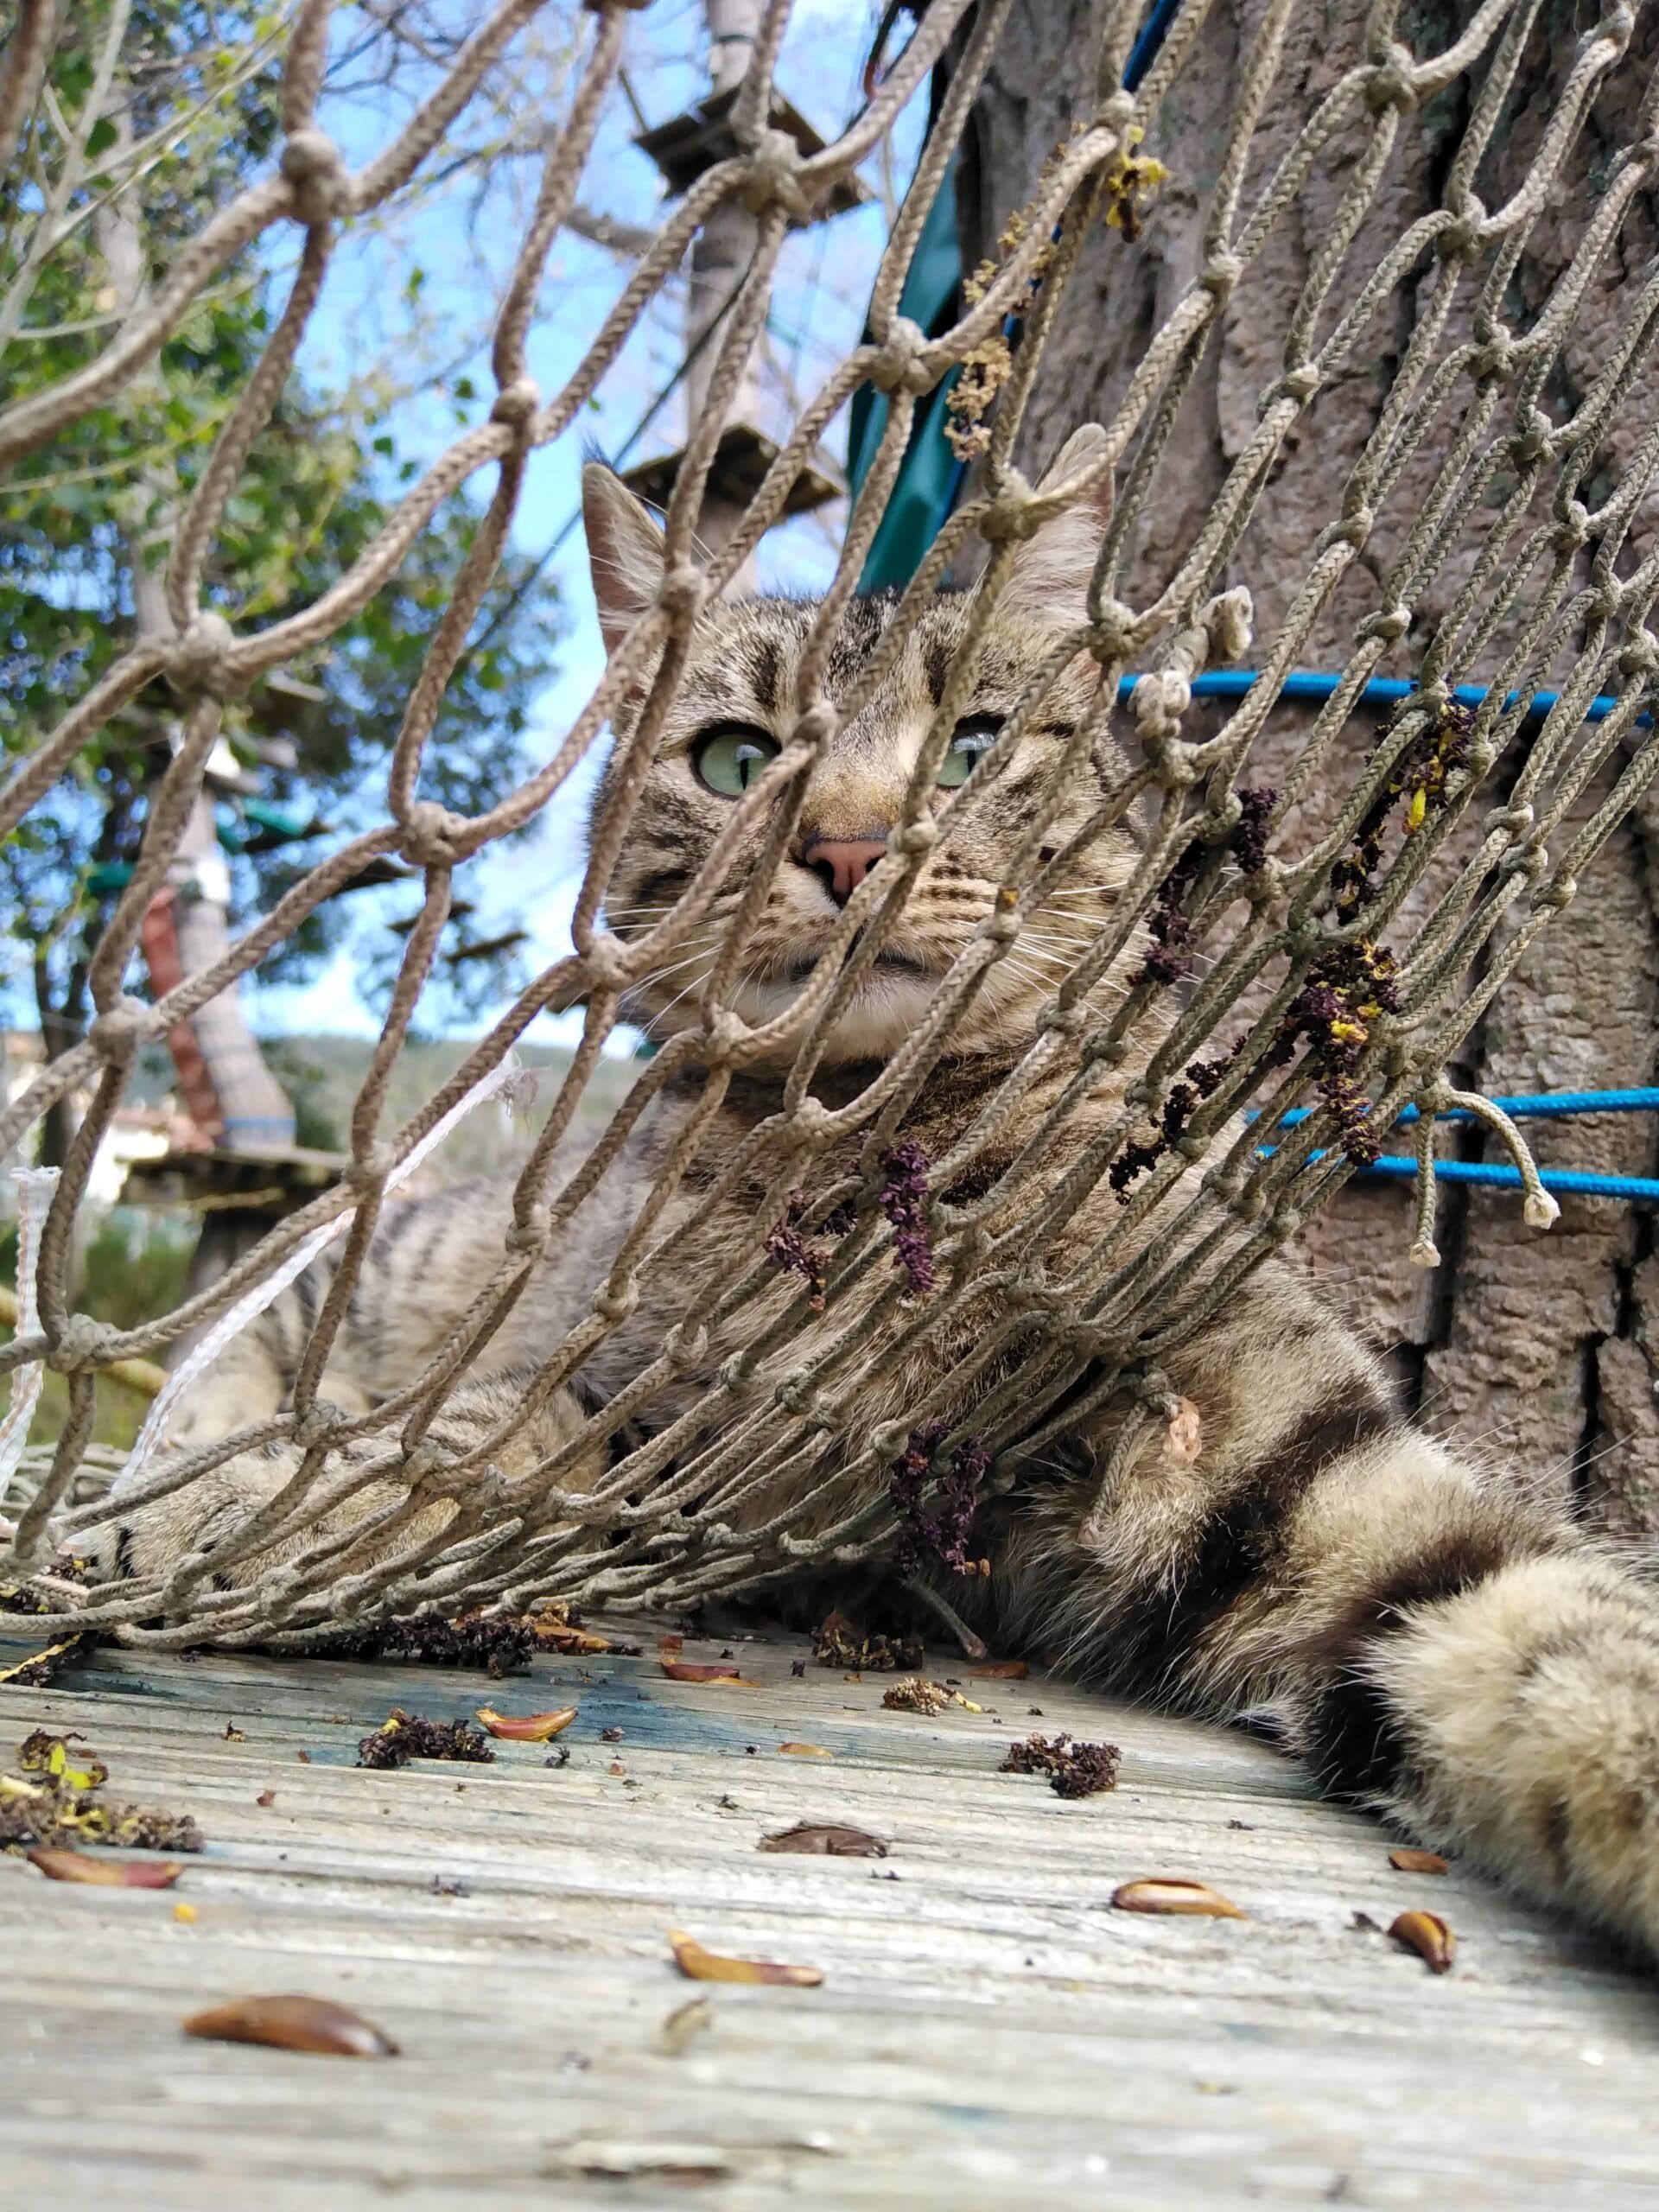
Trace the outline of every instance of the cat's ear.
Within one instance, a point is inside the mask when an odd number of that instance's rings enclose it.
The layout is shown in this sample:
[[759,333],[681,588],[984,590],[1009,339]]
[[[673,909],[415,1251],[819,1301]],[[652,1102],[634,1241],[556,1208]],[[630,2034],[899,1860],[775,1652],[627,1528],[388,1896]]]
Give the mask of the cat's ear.
[[[1087,588],[1112,511],[1113,483],[1109,469],[1094,489],[1051,520],[1020,547],[997,610],[1058,629],[1085,619]],[[1038,489],[1045,492],[1076,477],[1103,454],[1108,440],[1103,427],[1090,423],[1074,431],[1040,480]]]
[[607,652],[614,651],[639,616],[656,602],[665,569],[664,540],[651,513],[608,466],[590,461],[582,470],[582,509],[593,584]]

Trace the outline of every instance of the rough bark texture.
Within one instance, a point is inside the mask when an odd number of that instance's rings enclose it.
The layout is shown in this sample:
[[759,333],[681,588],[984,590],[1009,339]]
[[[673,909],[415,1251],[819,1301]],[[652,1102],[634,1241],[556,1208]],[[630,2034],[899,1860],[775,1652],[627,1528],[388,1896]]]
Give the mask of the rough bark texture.
[[[1612,1201],[1569,1199],[1548,1237],[1526,1229],[1510,1197],[1442,1190],[1438,1271],[1411,1268],[1409,1188],[1355,1183],[1304,1234],[1309,1263],[1399,1358],[1428,1421],[1510,1460],[1526,1478],[1573,1492],[1611,1529],[1633,1535],[1659,1532],[1659,1269],[1649,1215]],[[1452,1077],[1492,1094],[1652,1084],[1659,986],[1659,802],[1651,795],[1586,873],[1576,901],[1533,948]],[[1143,347],[1200,267],[1204,220],[1241,59],[1260,17],[1258,0],[1216,0],[1194,53],[1147,137],[1172,174],[1138,242],[1103,228],[1090,242],[1052,339],[1021,437],[1020,459],[1031,476],[1080,421],[1107,418]],[[1198,372],[1122,585],[1122,596],[1143,605],[1196,533],[1229,465],[1255,429],[1261,391],[1281,372],[1287,314],[1352,174],[1355,140],[1318,163],[1297,207],[1232,297]],[[1427,260],[1389,300],[1347,371],[1323,388],[1292,435],[1230,575],[1255,594],[1258,652],[1274,633],[1321,530],[1340,513],[1344,480],[1373,427],[1415,313]],[[963,200],[969,266],[1029,190],[1046,155],[1090,109],[1102,0],[1020,0],[978,106]],[[1611,143],[1625,143],[1659,51],[1659,21],[1639,13],[1629,54],[1601,92],[1561,193],[1539,226],[1511,289],[1512,326],[1521,329],[1567,260],[1598,188],[1597,163]],[[1385,180],[1337,284],[1344,305],[1409,221],[1438,204],[1472,92],[1462,79],[1403,124]],[[1254,152],[1245,206],[1325,91],[1366,52],[1361,0],[1295,10],[1282,69]],[[1521,181],[1583,23],[1548,0],[1478,189],[1491,207]],[[1306,664],[1340,668],[1358,619],[1385,603],[1384,580],[1440,459],[1431,437],[1319,620]],[[1643,200],[1592,283],[1547,402],[1560,417],[1592,378],[1619,315],[1623,288],[1644,268],[1659,234],[1651,202]],[[1533,1125],[1540,1164],[1654,1174],[1656,1133],[1650,1116]],[[1474,536],[1453,549],[1382,672],[1408,676],[1477,556]],[[1351,726],[1300,820],[1302,835],[1329,817],[1376,731],[1370,719]],[[1399,32],[1420,54],[1442,47],[1466,18],[1466,9],[1426,3],[1402,13]],[[1272,781],[1305,727],[1290,709],[1264,734],[1248,779]],[[1651,363],[1610,443],[1618,461],[1659,404]],[[1633,536],[1632,552],[1649,551],[1659,526],[1650,497]],[[1484,798],[1462,824],[1461,853],[1475,843]],[[1454,851],[1422,895],[1437,897],[1459,855]],[[1465,1157],[1482,1157],[1478,1138],[1458,1136]],[[1563,636],[1557,671],[1570,663],[1574,640]]]

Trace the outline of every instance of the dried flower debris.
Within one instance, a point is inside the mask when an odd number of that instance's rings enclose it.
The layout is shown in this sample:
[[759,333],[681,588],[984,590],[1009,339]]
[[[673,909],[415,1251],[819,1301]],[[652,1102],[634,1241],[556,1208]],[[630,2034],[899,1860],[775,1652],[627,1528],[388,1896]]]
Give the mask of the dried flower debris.
[[398,2046],[378,2027],[351,2010],[331,2001],[297,1994],[280,1994],[237,2000],[194,2014],[182,2024],[185,2034],[206,2039],[251,2044],[314,2054],[362,2058],[382,2058],[397,2055]]
[[484,1733],[462,1721],[440,1722],[409,1713],[397,1707],[379,1728],[359,1738],[358,1767],[387,1770],[400,1768],[416,1758],[472,1763],[490,1763],[495,1757]]
[[1109,1901],[1112,1908],[1139,1913],[1167,1916],[1187,1916],[1243,1919],[1248,1916],[1230,1900],[1205,1883],[1188,1878],[1160,1877],[1141,1879],[1118,1885]]
[[1433,1974],[1442,1974],[1451,1970],[1457,1948],[1457,1937],[1448,1923],[1439,1915],[1420,1910],[1403,1912],[1397,1916],[1387,1931],[1390,1938],[1418,1954]]
[[925,1649],[919,1637],[862,1633],[837,1610],[827,1617],[816,1633],[812,1658],[817,1665],[856,1672],[917,1671],[925,1662]]
[[885,1709],[913,1711],[928,1715],[936,1714],[951,1702],[953,1694],[941,1683],[918,1675],[901,1680],[886,1692],[881,1701]]
[[766,1835],[756,1847],[760,1852],[782,1854],[837,1856],[865,1858],[887,1856],[888,1844],[866,1831],[850,1826],[801,1822],[791,1828]]
[[388,1661],[484,1671],[493,1680],[524,1672],[537,1654],[592,1656],[609,1652],[637,1656],[639,1646],[623,1646],[569,1621],[563,1606],[553,1606],[525,1615],[466,1612],[453,1618],[430,1614],[400,1618],[331,1633],[311,1648],[311,1656],[339,1660]]
[[88,1634],[77,1632],[46,1647],[0,1670],[0,1683],[16,1688],[41,1688],[48,1686],[66,1663],[92,1647],[95,1640]]
[[0,1773],[0,1847],[75,1851],[86,1845],[111,1845],[126,1848],[193,1853],[202,1849],[202,1837],[193,1819],[172,1816],[134,1806],[110,1806],[99,1796],[109,1770],[77,1735],[58,1736],[37,1729],[18,1746],[16,1772]]
[[1046,1775],[1055,1793],[1062,1797],[1077,1798],[1114,1789],[1122,1755],[1118,1746],[1109,1744],[1074,1743],[1069,1734],[1064,1732],[1052,1740],[1034,1732],[1022,1743],[1011,1746],[998,1770],[1011,1773]]
[[888,1491],[899,1521],[893,1561],[900,1577],[915,1576],[931,1564],[943,1563],[959,1574],[988,1573],[988,1561],[969,1558],[967,1548],[982,1484],[988,1469],[988,1456],[977,1436],[962,1438],[948,1467],[936,1466],[936,1457],[951,1423],[937,1415],[910,1432],[905,1452],[891,1467]]
[[822,1970],[813,1967],[735,1958],[711,1952],[683,1931],[670,1930],[669,1940],[679,1972],[693,1980],[816,1987],[824,1980]]

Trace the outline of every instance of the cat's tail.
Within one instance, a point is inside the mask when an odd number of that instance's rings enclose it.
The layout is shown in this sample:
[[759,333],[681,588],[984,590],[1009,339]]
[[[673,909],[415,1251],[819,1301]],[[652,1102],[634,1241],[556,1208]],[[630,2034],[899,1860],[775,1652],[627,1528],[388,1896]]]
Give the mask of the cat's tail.
[[1339,1454],[1318,1471],[1285,1531],[1295,1635],[1279,1647],[1278,1675],[1298,1748],[1325,1789],[1385,1811],[1421,1841],[1469,1857],[1534,1899],[1577,1913],[1659,1959],[1659,1601],[1558,1515],[1521,1501],[1416,1431],[1398,1429],[1363,1448]]

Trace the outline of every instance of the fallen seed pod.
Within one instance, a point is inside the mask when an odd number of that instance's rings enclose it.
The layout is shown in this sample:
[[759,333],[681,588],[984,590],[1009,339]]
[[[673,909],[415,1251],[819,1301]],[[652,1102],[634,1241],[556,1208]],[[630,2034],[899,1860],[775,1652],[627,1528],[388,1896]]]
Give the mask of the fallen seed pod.
[[677,1965],[683,1975],[695,1980],[814,1987],[823,1982],[823,1973],[817,1967],[734,1958],[713,1953],[683,1931],[670,1930],[669,1939]]
[[1446,1875],[1449,1871],[1449,1862],[1438,1853],[1415,1847],[1401,1847],[1389,1851],[1389,1866],[1396,1871],[1437,1876]]
[[1421,1910],[1409,1910],[1398,1915],[1387,1931],[1395,1941],[1416,1952],[1434,1974],[1443,1974],[1450,1970],[1455,1957],[1457,1937],[1446,1922],[1436,1914]]
[[778,1747],[781,1754],[826,1758],[833,1758],[833,1753],[826,1748],[808,1743],[791,1740],[780,1743]]
[[503,1716],[489,1707],[477,1709],[474,1716],[492,1737],[503,1739],[539,1743],[549,1741],[573,1723],[577,1717],[578,1708],[573,1707],[521,1716]]
[[184,1869],[177,1861],[104,1859],[71,1849],[42,1847],[28,1851],[27,1857],[48,1879],[81,1885],[150,1890],[171,1887]]
[[315,2054],[363,2058],[384,2057],[397,2054],[397,2046],[378,2029],[352,2011],[331,2001],[294,1993],[240,1999],[194,2014],[182,2024],[184,2033],[205,2039],[245,2043]]
[[1195,1916],[1244,1919],[1248,1916],[1227,1898],[1202,1882],[1179,1878],[1149,1878],[1122,1885],[1111,1894],[1110,1905],[1120,1910],[1149,1914]]
[[765,1836],[757,1847],[761,1852],[806,1855],[886,1857],[889,1847],[881,1840],[857,1827],[832,1824],[802,1823],[791,1828]]

